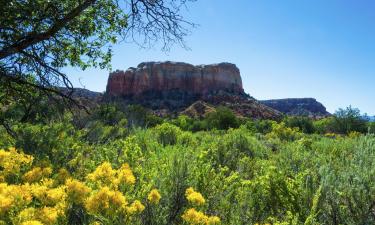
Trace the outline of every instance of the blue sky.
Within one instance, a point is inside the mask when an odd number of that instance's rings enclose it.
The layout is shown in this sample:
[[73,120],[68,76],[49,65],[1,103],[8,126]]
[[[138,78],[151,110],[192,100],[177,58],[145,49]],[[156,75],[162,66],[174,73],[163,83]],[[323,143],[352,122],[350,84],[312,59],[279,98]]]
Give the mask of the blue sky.
[[[199,25],[186,40],[190,50],[175,46],[167,53],[161,51],[158,45],[151,49],[140,49],[137,45],[129,43],[122,43],[114,46],[113,69],[126,69],[131,66],[135,66],[144,61],[182,61],[194,64],[206,64],[222,62],[228,62],[235,63],[240,69],[245,91],[257,99],[266,99],[296,97],[313,97],[324,104],[330,112],[334,112],[337,108],[351,105],[360,109],[365,112],[375,116],[375,1],[365,0],[354,1],[349,0],[234,0],[200,0],[190,4],[185,17]],[[83,86],[93,91],[104,91],[108,76],[108,71],[96,69],[82,71],[70,68],[66,70],[75,85],[79,87]]]

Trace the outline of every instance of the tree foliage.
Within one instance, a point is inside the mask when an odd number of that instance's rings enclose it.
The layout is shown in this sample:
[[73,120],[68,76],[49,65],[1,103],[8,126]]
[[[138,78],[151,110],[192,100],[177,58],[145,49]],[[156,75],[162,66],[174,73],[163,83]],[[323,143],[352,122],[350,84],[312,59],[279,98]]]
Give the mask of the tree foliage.
[[[110,68],[110,62],[112,55],[112,46],[119,41],[134,41],[144,47],[149,46],[158,41],[163,42],[163,49],[167,50],[172,45],[177,43],[184,46],[184,39],[193,24],[185,20],[181,11],[190,0],[168,0],[164,1],[134,0],[127,1],[113,0],[47,0],[26,1],[16,0],[14,1],[2,1],[0,13],[0,95],[8,95],[13,97],[27,99],[22,101],[36,102],[30,100],[31,96],[48,96],[56,101],[67,101],[63,104],[72,103],[79,105],[71,96],[73,86],[67,75],[62,72],[62,68],[69,66],[75,67],[83,70],[89,67]],[[1,110],[7,103],[6,99],[0,98]],[[61,91],[60,86],[68,88],[69,91]]]

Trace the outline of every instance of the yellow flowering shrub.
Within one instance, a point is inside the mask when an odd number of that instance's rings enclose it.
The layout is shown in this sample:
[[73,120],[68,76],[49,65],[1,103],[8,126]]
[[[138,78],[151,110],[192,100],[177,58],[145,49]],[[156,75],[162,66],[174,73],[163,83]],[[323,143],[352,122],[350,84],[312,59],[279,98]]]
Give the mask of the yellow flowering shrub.
[[127,163],[126,163],[121,166],[121,168],[117,171],[119,182],[121,183],[123,182],[130,185],[134,184],[136,180],[134,175],[133,175],[132,171]]
[[0,165],[2,169],[0,172],[0,175],[4,177],[5,178],[9,175],[14,174],[18,174],[20,171],[22,166],[31,165],[32,161],[33,161],[33,157],[29,155],[27,155],[21,152],[19,152],[14,148],[9,148],[9,150],[7,151],[3,149],[0,149]]
[[121,207],[125,206],[127,203],[126,199],[121,192],[112,190],[108,187],[103,187],[98,191],[94,192],[91,196],[88,197],[85,203],[85,206],[87,210],[90,214],[106,214],[113,213]]
[[[126,193],[121,192],[135,184],[136,179],[129,165],[125,163],[119,169],[114,169],[110,163],[105,162],[98,166],[93,172],[88,174],[85,180],[81,181],[72,177],[66,169],[59,169],[55,175],[51,167],[38,167],[30,168],[27,172],[23,173],[23,166],[30,166],[33,160],[31,156],[18,152],[13,148],[8,150],[0,150],[0,217],[5,224],[27,225],[40,224],[46,225],[61,224],[66,224],[67,215],[68,209],[77,206],[84,207],[87,213],[92,216],[94,224],[101,224],[95,220],[101,217],[105,217],[110,220],[116,221],[116,217],[121,220],[131,221],[137,215],[143,212],[145,208],[141,201],[132,199],[132,204],[127,201]],[[160,200],[161,196],[157,189],[153,189],[149,194],[147,198],[150,203],[157,204]],[[15,184],[10,184],[6,183],[6,177],[15,175],[23,180],[15,179],[21,183]]]
[[23,175],[23,177],[22,177],[25,182],[32,183],[39,181],[43,178],[50,176],[52,173],[52,169],[49,167],[44,168],[36,167],[35,167]]
[[48,225],[52,225],[56,223],[57,220],[60,213],[60,212],[57,208],[51,207],[44,207],[40,210],[39,214],[39,218],[43,223],[44,224]]
[[126,214],[131,215],[137,214],[142,212],[145,208],[145,207],[140,201],[136,200],[129,206],[126,206],[125,209]]
[[204,198],[200,193],[195,191],[192,187],[191,187],[186,190],[185,195],[188,201],[193,204],[198,205],[203,205],[205,203],[205,199]]
[[198,225],[202,224],[202,225],[206,224],[209,225],[220,224],[221,222],[220,218],[216,216],[208,216],[206,215],[202,212],[198,211],[194,208],[189,208],[191,209],[186,210],[182,216],[183,220],[188,223],[194,225]]
[[67,194],[70,200],[74,203],[79,204],[83,203],[86,198],[91,191],[92,190],[83,183],[75,179],[68,179],[65,184],[66,186],[66,188]]
[[39,221],[35,220],[29,220],[31,221],[26,221],[21,224],[22,225],[42,225],[44,224]]
[[[220,224],[221,222],[220,218],[216,216],[209,216],[207,215],[203,212],[199,211],[194,208],[189,208],[183,213],[182,218],[183,220],[189,224],[194,225],[209,225]],[[204,197],[198,192],[197,192],[191,187],[185,191],[185,195],[188,202],[197,206],[200,205],[204,205],[205,201]]]
[[116,179],[115,174],[116,176],[116,170],[114,170],[109,162],[104,162],[95,169],[96,170],[89,174],[88,173],[87,179],[91,181],[97,182],[100,185],[106,186],[110,186],[118,182],[114,179]]
[[32,196],[30,190],[30,186],[26,184],[27,185],[9,185],[5,183],[1,183],[0,186],[0,215],[1,215],[7,212],[13,207],[19,207],[24,205],[28,205],[32,200]]
[[13,204],[14,200],[13,198],[2,195],[0,195],[0,216],[2,216],[11,209],[11,208]]
[[156,189],[152,189],[148,196],[148,198],[149,202],[154,204],[158,204],[161,198],[161,196],[158,190]]

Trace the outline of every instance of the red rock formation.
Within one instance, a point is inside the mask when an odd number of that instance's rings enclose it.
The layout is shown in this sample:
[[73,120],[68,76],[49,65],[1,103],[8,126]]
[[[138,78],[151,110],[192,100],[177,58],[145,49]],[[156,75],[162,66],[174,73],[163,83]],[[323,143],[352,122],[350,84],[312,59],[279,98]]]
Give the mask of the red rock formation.
[[160,91],[177,90],[187,92],[193,94],[204,95],[213,92],[222,90],[227,92],[236,93],[243,93],[242,82],[239,70],[234,64],[226,63],[207,65],[194,66],[186,63],[166,62],[148,62],[139,64],[137,68],[130,68],[126,71],[115,71],[109,75],[107,87],[107,94],[114,96],[138,96],[149,91]]

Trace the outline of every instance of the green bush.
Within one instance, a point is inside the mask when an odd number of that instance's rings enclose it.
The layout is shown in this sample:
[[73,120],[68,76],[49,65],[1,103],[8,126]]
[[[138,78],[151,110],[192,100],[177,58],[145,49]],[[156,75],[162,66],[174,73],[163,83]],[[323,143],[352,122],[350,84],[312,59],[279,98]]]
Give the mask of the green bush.
[[368,125],[368,132],[372,134],[375,134],[375,122],[369,122]]
[[366,122],[367,122],[362,116],[359,109],[353,108],[350,106],[345,109],[341,109],[341,108],[334,114],[332,128],[333,126],[334,132],[342,134],[348,134],[353,131],[362,132],[360,133],[364,133],[368,132]]
[[315,132],[315,130],[312,119],[307,117],[303,117],[294,116],[290,117],[286,117],[283,121],[287,127],[294,128],[298,128],[301,132],[309,134],[311,134]]
[[181,130],[176,126],[169,123],[164,123],[160,125],[159,125],[154,128],[159,142],[160,143],[164,146],[169,145],[173,145],[177,143],[177,141],[178,137],[181,132]]
[[227,130],[227,129],[231,128],[235,128],[239,127],[239,122],[233,111],[225,107],[218,107],[215,112],[213,112],[209,113],[205,119],[207,121],[207,125],[209,129]]

